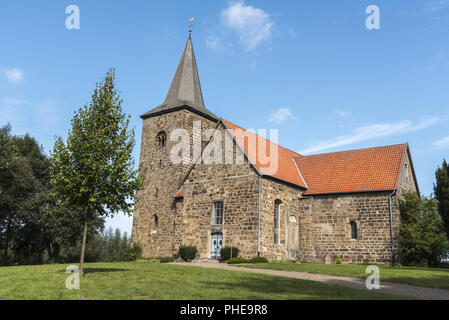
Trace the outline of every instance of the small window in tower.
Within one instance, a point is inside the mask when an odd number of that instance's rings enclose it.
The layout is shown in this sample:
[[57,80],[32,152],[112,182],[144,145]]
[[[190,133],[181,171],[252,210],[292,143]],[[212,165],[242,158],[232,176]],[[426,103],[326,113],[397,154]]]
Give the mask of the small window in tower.
[[166,139],[167,135],[166,135],[165,131],[162,131],[157,134],[157,141],[159,146],[161,147],[165,147],[166,143]]
[[157,215],[154,215],[154,229],[157,229],[158,227],[159,222],[158,217]]
[[222,225],[223,223],[223,202],[219,201],[215,202],[214,203],[214,218],[213,223],[216,225]]
[[356,240],[358,239],[357,230],[357,226],[356,222],[352,221],[350,222],[351,232],[351,239]]

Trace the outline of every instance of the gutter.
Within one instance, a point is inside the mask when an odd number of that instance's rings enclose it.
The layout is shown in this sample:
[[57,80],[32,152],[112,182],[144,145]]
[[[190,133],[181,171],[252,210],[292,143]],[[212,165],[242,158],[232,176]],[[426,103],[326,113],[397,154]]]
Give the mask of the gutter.
[[392,266],[396,265],[395,264],[395,260],[394,245],[393,223],[392,212],[392,197],[396,194],[397,190],[394,190],[388,197],[389,212],[390,226],[391,247],[392,262],[391,260]]

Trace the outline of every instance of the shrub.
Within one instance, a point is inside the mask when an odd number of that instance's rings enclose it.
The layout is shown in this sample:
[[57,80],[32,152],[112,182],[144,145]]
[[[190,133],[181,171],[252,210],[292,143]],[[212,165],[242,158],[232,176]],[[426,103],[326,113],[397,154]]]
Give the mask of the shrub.
[[337,253],[336,264],[342,264],[342,261],[339,253],[338,255]]
[[196,246],[180,246],[179,249],[179,256],[185,261],[189,262],[195,258],[196,256],[197,250]]
[[445,235],[444,224],[442,219],[438,212],[438,202],[433,198],[428,198],[412,192],[409,192],[404,195],[405,201],[401,202],[400,208],[401,220],[399,227],[400,258],[403,265],[414,266],[436,266],[442,262],[446,261],[449,244]]
[[229,264],[238,264],[245,263],[249,262],[244,258],[240,257],[235,257],[233,258],[232,258],[226,261]]
[[124,252],[126,260],[130,261],[134,261],[141,258],[142,254],[142,247],[137,243],[133,243],[130,247],[126,248]]
[[166,263],[173,262],[174,260],[174,258],[172,257],[161,257],[159,260],[160,263]]
[[267,263],[269,262],[266,258],[262,257],[254,257],[247,261],[250,263]]
[[220,261],[224,261],[229,260],[238,256],[239,250],[237,247],[232,246],[232,258],[231,255],[231,247],[229,246],[225,247],[223,247],[220,252],[221,257],[220,260]]

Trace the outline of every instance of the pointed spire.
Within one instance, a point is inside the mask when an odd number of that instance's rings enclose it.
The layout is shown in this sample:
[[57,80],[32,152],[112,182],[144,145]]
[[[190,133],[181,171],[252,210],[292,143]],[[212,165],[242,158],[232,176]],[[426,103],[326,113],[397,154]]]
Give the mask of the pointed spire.
[[184,107],[206,115],[215,119],[219,119],[215,115],[205,108],[203,98],[192,42],[191,36],[189,31],[189,37],[175,74],[163,104],[153,109],[141,116],[143,118],[149,117]]
[[205,109],[200,83],[195,56],[194,53],[190,33],[189,37],[171,85],[164,103],[172,106],[187,105],[198,108]]

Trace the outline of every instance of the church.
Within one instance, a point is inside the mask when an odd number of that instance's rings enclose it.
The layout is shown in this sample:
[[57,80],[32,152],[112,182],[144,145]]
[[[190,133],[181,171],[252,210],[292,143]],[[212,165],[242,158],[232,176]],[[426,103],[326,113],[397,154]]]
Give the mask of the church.
[[246,258],[260,256],[272,260],[334,262],[339,254],[343,263],[380,263],[393,264],[398,261],[398,237],[400,218],[399,205],[405,190],[419,192],[408,143],[403,144],[305,156],[283,147],[255,132],[242,128],[233,122],[220,118],[205,107],[191,38],[190,34],[164,103],[141,115],[143,121],[139,168],[145,176],[144,187],[138,192],[133,221],[132,242],[142,245],[144,257],[174,256],[181,245],[193,245],[198,248],[197,259],[211,260],[220,259],[220,248],[231,245],[239,248],[239,256]]

